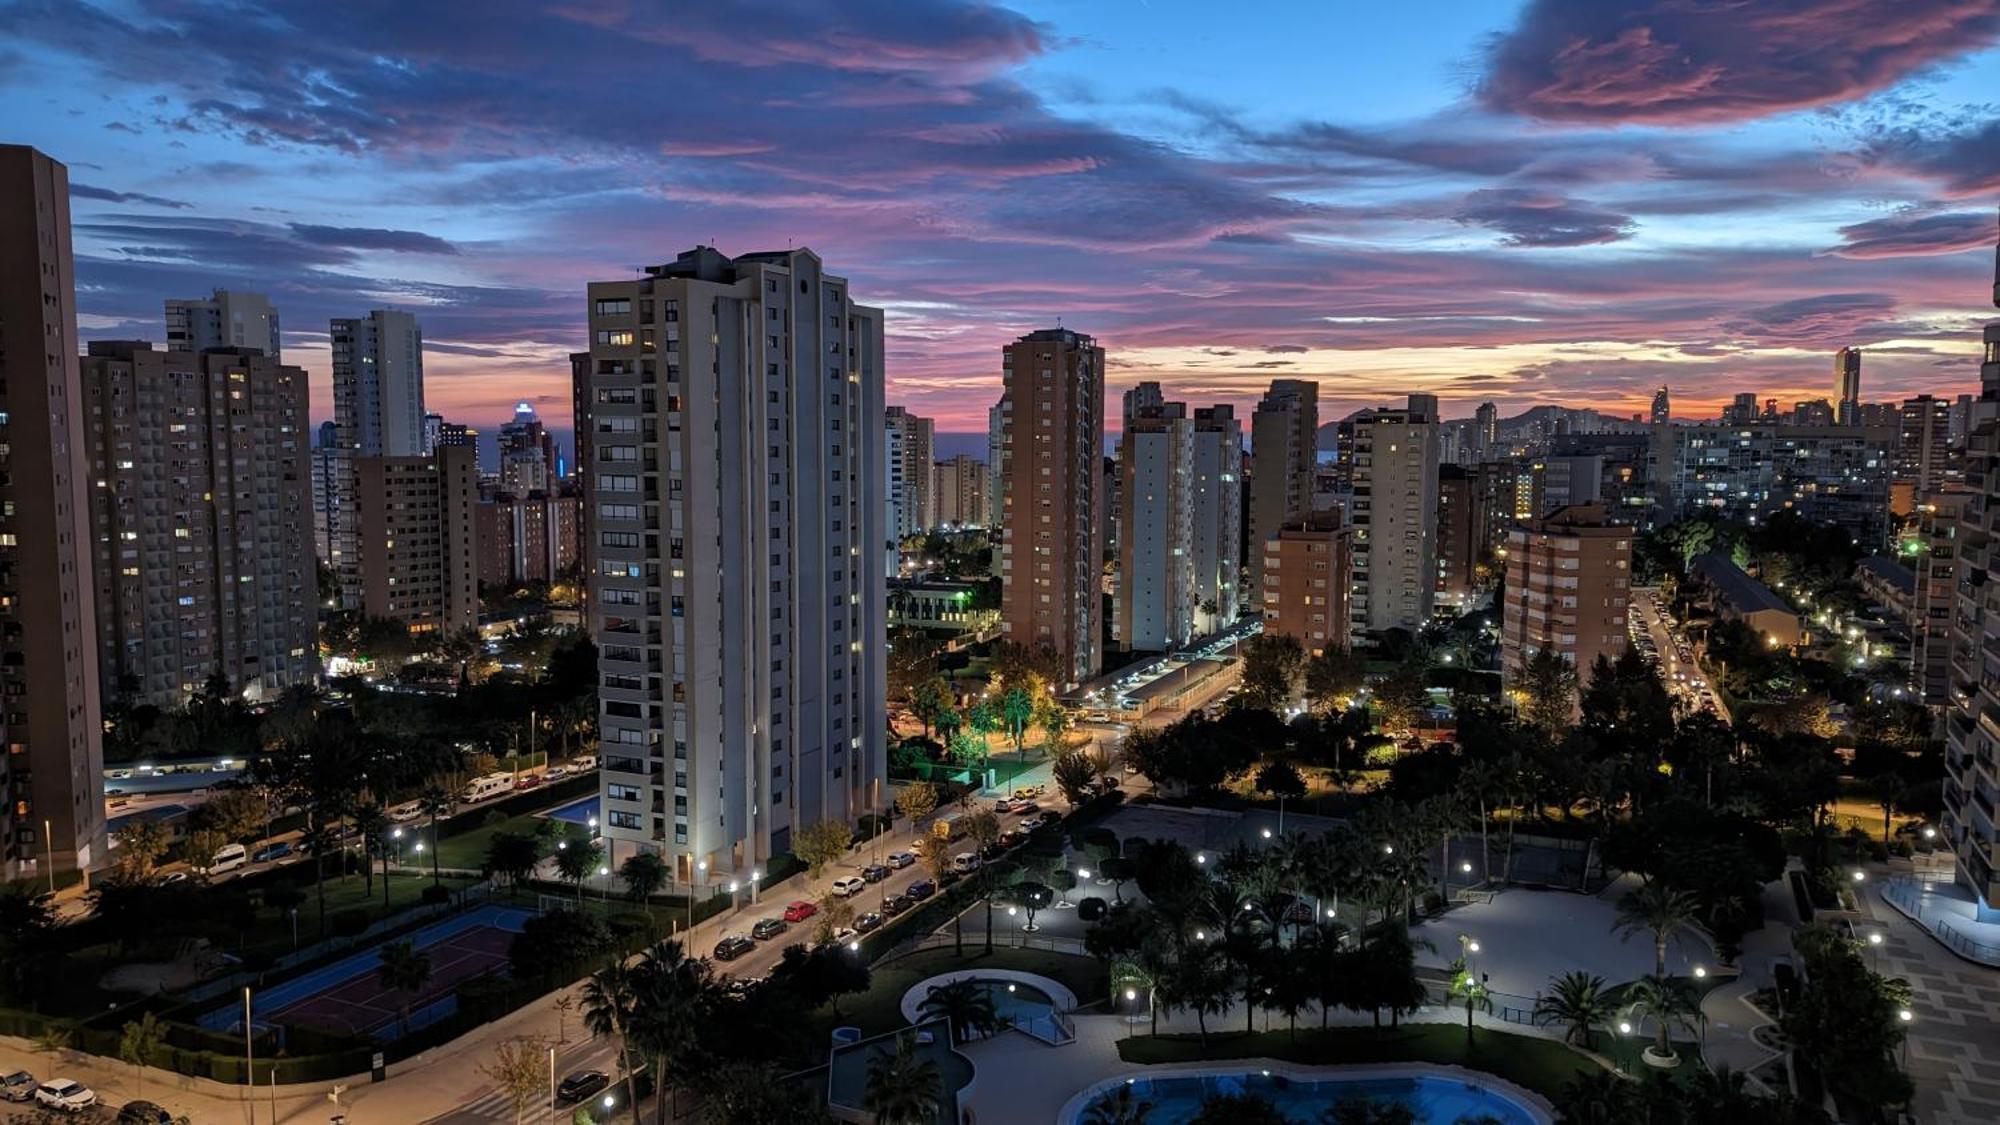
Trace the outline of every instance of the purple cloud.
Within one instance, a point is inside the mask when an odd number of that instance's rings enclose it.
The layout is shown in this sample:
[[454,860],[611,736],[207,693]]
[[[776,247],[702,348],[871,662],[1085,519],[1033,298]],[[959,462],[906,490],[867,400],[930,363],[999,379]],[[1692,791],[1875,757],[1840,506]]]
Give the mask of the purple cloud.
[[72,180],[70,187],[71,197],[101,201],[130,204],[138,204],[184,210],[192,206],[187,202],[139,192],[116,191]]
[[459,248],[442,238],[420,232],[391,229],[340,227],[292,223],[288,227],[300,240],[314,245],[358,249],[376,249],[402,253],[456,255],[460,253]]
[[1637,226],[1631,217],[1550,192],[1513,188],[1478,190],[1467,196],[1455,219],[1462,224],[1485,227],[1503,234],[1502,244],[1519,247],[1573,247],[1618,241],[1631,237]]
[[1996,242],[1996,224],[1993,214],[1978,212],[1955,212],[1932,214],[1905,212],[1840,228],[1843,243],[1824,252],[1830,255],[1848,258],[1882,258],[1950,254],[1972,249],[1989,250]]
[[1477,93],[1490,108],[1548,120],[1679,125],[1742,120],[1847,101],[1886,87],[1929,66],[1984,48],[2000,37],[2000,5],[1990,0],[1900,0],[1887,4],[1860,0],[1648,0],[1609,4],[1602,0],[1532,0],[1515,27],[1492,42]]

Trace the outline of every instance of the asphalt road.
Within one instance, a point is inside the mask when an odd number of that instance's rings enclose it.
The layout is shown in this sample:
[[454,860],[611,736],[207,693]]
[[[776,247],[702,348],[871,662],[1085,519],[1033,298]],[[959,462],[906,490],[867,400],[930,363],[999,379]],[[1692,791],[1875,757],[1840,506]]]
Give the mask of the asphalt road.
[[1686,637],[1656,605],[1653,599],[1655,591],[1649,588],[1635,588],[1629,606],[1630,610],[1654,642],[1662,675],[1675,699],[1698,711],[1705,704],[1726,724],[1729,720],[1729,713],[1696,661],[1679,659],[1678,647],[1688,644]]

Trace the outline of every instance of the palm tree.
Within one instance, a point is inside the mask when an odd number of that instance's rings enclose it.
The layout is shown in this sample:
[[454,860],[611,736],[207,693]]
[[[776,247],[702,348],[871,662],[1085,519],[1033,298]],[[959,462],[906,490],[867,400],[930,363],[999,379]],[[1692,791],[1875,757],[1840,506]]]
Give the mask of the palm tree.
[[137,1021],[128,1021],[123,1027],[119,1053],[121,1059],[134,1065],[137,1091],[143,1097],[144,1067],[165,1041],[165,1025],[153,1012],[146,1012]]
[[645,951],[631,971],[634,1004],[628,1015],[627,1035],[636,1052],[652,1060],[660,1125],[666,1122],[669,1059],[679,1066],[696,1047],[702,1011],[711,986],[707,962],[686,957],[680,941],[664,940]]
[[1170,992],[1174,1008],[1196,1013],[1203,1051],[1207,1044],[1206,1017],[1211,1014],[1226,1015],[1232,1004],[1234,984],[1228,961],[1216,943],[1193,942],[1185,948],[1171,975],[1172,981]]
[[353,811],[354,826],[362,842],[365,881],[368,895],[372,897],[374,860],[381,859],[385,891],[385,909],[389,903],[388,880],[388,863],[391,847],[388,835],[390,821],[381,806],[372,800],[359,804]]
[[614,961],[586,979],[582,997],[582,1021],[593,1036],[617,1037],[620,1063],[625,1073],[628,1102],[633,1106],[636,1120],[637,1106],[636,1080],[631,1063],[629,1030],[636,997],[636,983],[632,971],[619,961]]
[[1002,1026],[990,991],[971,978],[963,978],[941,985],[931,987],[921,1003],[921,1012],[927,1018],[941,1018],[946,1020],[954,1045],[961,1045],[973,1039],[990,1035]]
[[1651,1018],[1658,1024],[1653,1053],[1662,1060],[1676,1057],[1670,1042],[1670,1032],[1673,1025],[1686,1027],[1687,1017],[1697,1012],[1697,1002],[1692,988],[1684,981],[1657,975],[1644,978],[1630,985],[1626,994],[1626,1014],[1636,1022]]
[[400,993],[400,1026],[407,1035],[411,1000],[429,983],[433,967],[429,955],[420,951],[409,941],[385,943],[379,950],[380,964],[377,972],[383,988]]
[[433,869],[433,882],[436,886],[441,882],[439,849],[438,820],[440,816],[450,813],[455,805],[450,790],[439,781],[433,779],[425,788],[419,798],[421,812],[429,817],[431,840],[431,850]]
[[1466,1010],[1466,1042],[1469,1051],[1473,1041],[1475,1010],[1491,1014],[1494,1005],[1488,991],[1483,974],[1476,974],[1467,967],[1465,960],[1461,955],[1452,965],[1453,975],[1448,987],[1448,997],[1462,1000]]
[[1552,992],[1538,999],[1533,1014],[1536,1024],[1562,1023],[1568,1027],[1563,1041],[1578,1044],[1589,1050],[1592,1046],[1593,1026],[1608,1020],[1616,1009],[1604,989],[1603,977],[1579,971],[1574,971],[1552,979]]
[[1627,937],[1640,933],[1650,933],[1654,941],[1656,960],[1654,977],[1666,977],[1666,949],[1669,938],[1679,932],[1699,933],[1697,900],[1690,894],[1672,889],[1660,882],[1652,882],[1628,892],[1619,901],[1615,933]]
[[636,902],[644,904],[666,884],[669,872],[664,860],[655,852],[641,850],[634,854],[619,866],[619,876],[625,885],[627,897]]
[[874,1115],[877,1125],[928,1125],[935,1120],[944,1095],[943,1084],[938,1063],[918,1053],[914,1034],[906,1032],[898,1035],[894,1051],[877,1050],[868,1063],[863,1108]]
[[1144,1125],[1154,1108],[1154,1103],[1139,1098],[1134,1092],[1134,1086],[1128,1083],[1119,1085],[1113,1094],[1095,1101],[1082,1120],[1080,1125]]

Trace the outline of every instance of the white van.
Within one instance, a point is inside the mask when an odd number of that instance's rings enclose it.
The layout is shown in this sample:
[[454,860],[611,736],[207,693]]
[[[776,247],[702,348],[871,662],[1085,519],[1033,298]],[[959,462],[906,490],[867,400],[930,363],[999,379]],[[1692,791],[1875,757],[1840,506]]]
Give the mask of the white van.
[[217,850],[205,874],[212,876],[232,871],[245,866],[248,861],[248,851],[244,845],[239,843],[230,843]]
[[968,874],[978,869],[981,865],[981,858],[976,852],[966,851],[955,854],[951,860],[951,869],[960,874]]
[[511,775],[503,773],[496,773],[476,779],[469,783],[460,794],[459,798],[462,803],[476,803],[511,791],[513,787]]
[[580,754],[569,762],[570,771],[579,773],[596,769],[598,765],[598,760],[596,754]]
[[423,814],[424,806],[421,800],[413,800],[390,807],[387,811],[389,817],[393,822],[404,823],[418,819]]

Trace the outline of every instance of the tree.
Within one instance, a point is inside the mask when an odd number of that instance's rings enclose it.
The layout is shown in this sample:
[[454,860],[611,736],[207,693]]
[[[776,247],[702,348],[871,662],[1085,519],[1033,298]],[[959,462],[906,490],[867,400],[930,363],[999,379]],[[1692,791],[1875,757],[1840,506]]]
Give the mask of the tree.
[[125,1023],[122,1030],[119,1051],[120,1059],[134,1066],[137,1092],[143,1098],[144,1069],[165,1042],[165,1026],[153,1012],[142,1013],[141,1019]]
[[1235,982],[1228,961],[1218,943],[1196,941],[1184,947],[1168,977],[1168,997],[1174,1009],[1196,1013],[1203,1051],[1207,1045],[1206,1019],[1211,1015],[1226,1015],[1233,1003]]
[[1065,799],[1073,806],[1081,805],[1093,795],[1098,772],[1087,751],[1075,750],[1060,754],[1054,761],[1052,767],[1053,779]]
[[633,971],[622,962],[615,959],[587,978],[582,995],[583,1023],[593,1036],[602,1036],[617,1040],[621,1066],[626,1076],[628,1104],[632,1105],[636,1120],[638,1102],[636,1080],[632,1063],[630,1025],[637,994]]
[[1307,786],[1299,772],[1288,760],[1274,759],[1262,767],[1256,775],[1254,783],[1257,791],[1277,798],[1279,802],[1281,827],[1283,804],[1286,799],[1299,800],[1307,794]]
[[490,838],[482,866],[486,876],[503,879],[508,885],[511,893],[533,873],[541,858],[540,847],[532,836],[509,832],[497,832]]
[[1016,684],[1006,689],[999,699],[999,711],[1017,755],[1024,752],[1026,733],[1035,716],[1037,693],[1040,686],[1038,681],[1034,685]]
[[1569,725],[1576,705],[1578,678],[1575,668],[1552,647],[1544,647],[1531,656],[1523,667],[1519,687],[1524,699],[1524,716],[1529,724],[1553,737]]
[[555,855],[557,873],[563,881],[571,883],[580,903],[582,883],[598,871],[603,859],[603,847],[594,840],[570,839],[562,842]]
[[829,865],[846,853],[854,835],[847,825],[834,820],[821,820],[805,826],[794,833],[792,841],[792,853],[806,865],[809,879],[817,879]]
[[868,1063],[862,1108],[873,1115],[877,1125],[928,1125],[935,1120],[944,1092],[938,1064],[918,1051],[913,1031],[898,1034],[893,1051],[878,1049]]
[[1564,1042],[1578,1044],[1587,1050],[1593,1047],[1593,1027],[1610,1019],[1615,1007],[1605,990],[1603,977],[1580,971],[1573,971],[1551,980],[1552,990],[1538,999],[1532,1016],[1538,1025],[1558,1023],[1566,1027]]
[[454,800],[449,789],[438,781],[434,780],[426,785],[418,800],[421,812],[429,818],[432,845],[431,850],[434,886],[441,883],[440,854],[438,828],[439,817],[450,813],[454,806]]
[[951,705],[952,697],[949,685],[940,677],[933,676],[919,684],[911,694],[910,706],[923,725],[925,737],[929,738],[939,718]]
[[932,986],[921,1001],[920,1010],[925,1019],[946,1019],[953,1044],[958,1045],[993,1034],[1005,1026],[999,1016],[992,996],[983,983],[968,976],[940,985]]
[[1455,959],[1450,968],[1452,975],[1447,992],[1449,998],[1461,1000],[1466,1010],[1466,1043],[1469,1051],[1473,1045],[1474,1011],[1493,1012],[1493,1003],[1486,986],[1486,974],[1475,974],[1467,965],[1466,958],[1462,955]]
[[991,810],[981,809],[967,814],[961,821],[965,832],[983,854],[984,850],[994,845],[1001,831],[1001,826],[997,816]]
[[226,841],[243,841],[254,837],[263,827],[269,814],[268,804],[262,795],[250,788],[229,788],[218,790],[190,813],[190,823],[197,829],[211,829],[223,836]]
[[630,971],[633,1003],[626,1017],[626,1038],[633,1052],[651,1060],[656,1089],[659,1121],[664,1125],[672,1080],[696,1047],[703,1010],[710,1002],[712,986],[707,961],[687,957],[680,942],[672,939],[656,943],[642,954]]
[[1577,1125],[1626,1125],[1640,1118],[1638,1103],[1639,1085],[1620,1074],[1594,1067],[1563,1085],[1555,1101],[1560,1121]]
[[1127,1083],[1118,1085],[1113,1091],[1092,1102],[1080,1125],[1146,1125],[1156,1105],[1134,1093],[1134,1085]]
[[1650,933],[1654,941],[1656,960],[1654,976],[1666,978],[1666,948],[1670,937],[1679,932],[1699,933],[1697,903],[1692,895],[1670,888],[1662,882],[1654,881],[1628,892],[1620,898],[1614,932],[1626,937],[1639,933]]
[[914,831],[922,828],[922,821],[933,813],[938,805],[938,789],[930,782],[920,781],[904,785],[895,795],[895,806],[898,812],[909,820]]
[[517,1037],[501,1041],[496,1047],[492,1060],[478,1066],[479,1072],[491,1080],[511,1106],[516,1125],[520,1125],[524,1110],[544,1089],[547,1045],[542,1040],[531,1037]]
[[19,887],[0,891],[0,973],[4,973],[8,996],[19,1001],[29,990],[30,982],[39,982],[44,961],[56,951],[57,919],[50,896]]
[[1036,724],[1042,728],[1046,736],[1045,749],[1051,755],[1060,755],[1064,748],[1064,738],[1074,726],[1074,717],[1070,710],[1051,695],[1044,693],[1038,700],[1035,718]]
[[168,829],[159,821],[147,818],[132,818],[114,834],[114,843],[119,852],[118,869],[123,878],[133,882],[148,880],[155,871],[158,862],[170,848]]
[[709,1068],[698,1087],[701,1100],[697,1119],[701,1125],[791,1125],[821,1125],[832,1121],[807,1092],[794,1082],[786,1081],[782,1069],[769,1062],[728,1061]]
[[950,846],[948,841],[935,835],[926,835],[918,840],[914,848],[919,859],[934,883],[941,882],[945,874],[950,868]]
[[654,852],[644,850],[635,853],[620,865],[619,876],[625,886],[627,898],[640,903],[646,903],[666,885],[670,871],[661,856]]
[[424,989],[431,977],[432,963],[428,954],[418,950],[410,940],[385,943],[379,950],[378,978],[385,989],[399,993],[399,1021],[404,1033],[408,1032],[408,1020],[412,999]]
[[216,853],[232,841],[216,829],[200,829],[191,833],[183,847],[182,854],[189,866],[200,876],[205,878],[214,865]]
[[1275,712],[1284,712],[1290,708],[1302,685],[1305,666],[1305,653],[1298,639],[1290,635],[1266,632],[1250,639],[1241,646],[1242,662],[1240,701],[1247,706]]
[[1306,663],[1304,674],[1305,694],[1316,710],[1330,716],[1345,707],[1365,683],[1365,664],[1348,650],[1330,644]]
[[1688,1017],[1699,1011],[1693,988],[1686,981],[1654,974],[1629,985],[1626,994],[1626,1014],[1636,1022],[1651,1019],[1657,1022],[1656,1039],[1653,1050],[1656,1057],[1663,1059],[1675,1057],[1671,1042],[1671,1029],[1676,1026],[1685,1027]]
[[951,758],[969,770],[983,770],[989,757],[989,747],[985,737],[971,732],[961,730],[952,737],[948,749]]
[[1903,778],[1894,771],[1888,771],[1869,780],[1869,790],[1883,811],[1883,840],[1886,844],[1892,837],[1892,816],[1900,805],[1907,785]]

